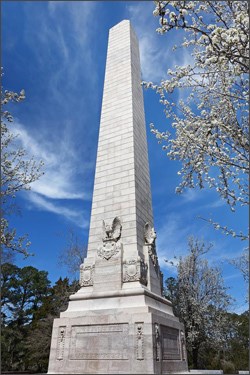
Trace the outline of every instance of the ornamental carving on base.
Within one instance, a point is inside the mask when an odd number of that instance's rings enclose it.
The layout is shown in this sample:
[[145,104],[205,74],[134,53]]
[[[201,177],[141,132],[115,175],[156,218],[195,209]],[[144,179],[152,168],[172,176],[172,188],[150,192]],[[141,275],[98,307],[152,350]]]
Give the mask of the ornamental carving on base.
[[143,328],[144,323],[136,323],[136,350],[137,360],[144,360],[144,345]]
[[93,284],[93,276],[95,265],[87,265],[81,264],[80,267],[80,278],[79,283],[81,287],[92,286]]
[[66,327],[64,326],[60,326],[62,327],[59,327],[58,335],[57,350],[57,360],[61,360],[63,359],[64,349],[65,341],[65,337]]
[[146,263],[139,257],[132,259],[126,259],[123,264],[123,282],[127,282],[140,281],[143,285],[147,285],[147,273],[148,267]]
[[180,333],[181,349],[182,356],[182,360],[185,361],[186,359],[186,350],[185,335],[183,331],[181,329]]
[[107,224],[103,219],[103,224],[102,228],[103,232],[102,237],[102,245],[98,248],[97,252],[98,256],[104,259],[108,260],[115,255],[121,250],[121,244],[119,240],[121,236],[121,233],[122,227],[120,219],[117,217],[115,217],[111,225]]
[[156,361],[160,361],[161,357],[161,350],[160,333],[160,328],[158,323],[155,323],[155,333],[156,349]]

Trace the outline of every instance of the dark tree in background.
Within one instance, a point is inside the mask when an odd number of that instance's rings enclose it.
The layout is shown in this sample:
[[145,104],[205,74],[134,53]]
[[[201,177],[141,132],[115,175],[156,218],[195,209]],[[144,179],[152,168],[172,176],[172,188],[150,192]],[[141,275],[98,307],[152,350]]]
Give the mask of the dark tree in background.
[[58,280],[52,288],[47,277],[47,272],[38,270],[31,266],[20,268],[12,264],[6,263],[2,265],[1,287],[2,295],[1,325],[2,371],[23,371],[28,370],[36,372],[46,372],[48,364],[53,319],[59,316],[60,312],[66,309],[70,293],[71,294],[78,290],[78,283],[74,281],[70,283],[67,278]]
[[7,263],[2,265],[1,285],[2,297],[2,308],[1,312],[2,318],[2,336],[1,340],[2,348],[2,365],[5,370],[25,370],[26,352],[24,343],[29,333],[29,327],[36,313],[42,305],[44,298],[49,295],[50,289],[50,283],[47,277],[47,272],[43,271],[39,271],[35,268],[30,266],[22,268]]

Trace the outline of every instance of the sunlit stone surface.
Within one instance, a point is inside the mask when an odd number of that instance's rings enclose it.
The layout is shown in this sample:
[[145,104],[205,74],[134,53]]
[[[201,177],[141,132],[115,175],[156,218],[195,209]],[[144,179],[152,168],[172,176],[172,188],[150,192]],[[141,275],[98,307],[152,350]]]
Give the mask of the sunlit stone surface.
[[54,322],[48,373],[82,373],[131,374],[142,373],[146,374],[175,373],[187,370],[185,342],[183,327],[173,313],[171,303],[162,297],[162,275],[158,263],[153,222],[150,182],[142,89],[140,83],[140,65],[138,41],[128,19],[110,28],[100,128],[87,257],[80,269],[80,290],[70,297],[68,309]]

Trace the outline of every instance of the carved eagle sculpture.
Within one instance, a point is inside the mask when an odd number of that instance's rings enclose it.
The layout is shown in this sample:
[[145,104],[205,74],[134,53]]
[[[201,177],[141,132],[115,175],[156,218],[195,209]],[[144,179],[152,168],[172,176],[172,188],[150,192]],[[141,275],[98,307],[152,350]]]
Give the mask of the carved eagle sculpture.
[[106,224],[105,223],[104,219],[103,222],[103,241],[111,240],[118,241],[121,235],[121,231],[122,227],[120,219],[117,217],[115,217],[112,223],[112,225]]
[[146,244],[153,245],[155,241],[156,237],[156,233],[153,227],[147,222],[144,227],[144,235]]

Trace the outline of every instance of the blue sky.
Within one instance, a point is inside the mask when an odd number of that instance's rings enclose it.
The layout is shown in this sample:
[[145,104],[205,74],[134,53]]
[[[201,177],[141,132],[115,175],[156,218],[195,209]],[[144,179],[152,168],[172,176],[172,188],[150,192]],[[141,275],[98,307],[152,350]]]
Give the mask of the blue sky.
[[[48,271],[50,280],[54,282],[61,276],[67,276],[67,270],[58,264],[58,257],[67,244],[69,229],[73,230],[82,243],[87,243],[93,185],[107,46],[109,28],[124,19],[130,19],[139,39],[143,80],[156,82],[165,77],[167,70],[190,61],[190,56],[184,51],[172,52],[172,45],[178,42],[173,34],[161,36],[154,31],[159,26],[158,19],[151,14],[154,8],[153,2],[60,1],[46,2],[21,2],[2,2],[2,65],[4,69],[3,88],[18,92],[25,88],[26,101],[11,106],[11,111],[15,118],[15,128],[19,135],[19,141],[26,150],[37,159],[43,159],[45,175],[32,185],[32,190],[18,194],[17,201],[21,214],[10,219],[11,225],[17,228],[18,234],[28,233],[32,244],[30,249],[35,255],[25,260],[17,256],[16,261],[19,266],[32,265],[39,269]],[[238,231],[247,229],[247,212],[242,208],[233,214],[212,190],[189,190],[181,195],[175,195],[175,188],[180,181],[177,173],[179,166],[177,162],[169,161],[155,138],[150,132],[149,124],[153,122],[164,132],[167,123],[155,92],[145,91],[144,95],[155,227],[157,234],[157,245],[159,258],[165,277],[174,276],[174,270],[166,265],[163,259],[186,254],[188,236],[193,235],[215,244],[208,257],[211,264],[221,266],[226,284],[235,300],[232,310],[242,313],[247,307],[245,303],[246,288],[241,275],[227,260],[239,256],[246,243],[226,236],[215,230],[197,216],[211,218]]]

